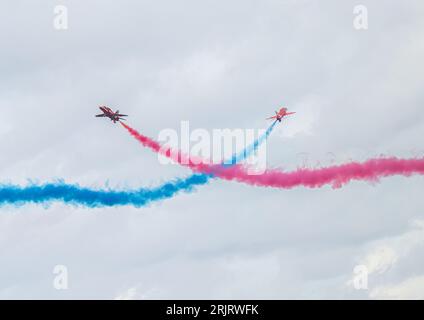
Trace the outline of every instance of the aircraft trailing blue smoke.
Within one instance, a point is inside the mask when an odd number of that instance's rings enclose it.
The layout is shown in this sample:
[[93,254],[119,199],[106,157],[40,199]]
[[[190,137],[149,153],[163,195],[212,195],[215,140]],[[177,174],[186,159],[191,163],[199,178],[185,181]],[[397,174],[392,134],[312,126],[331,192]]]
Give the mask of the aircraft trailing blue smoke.
[[[10,184],[0,185],[0,206],[9,205],[14,205],[19,206],[31,203],[36,204],[48,204],[52,202],[60,202],[71,205],[88,207],[89,208],[104,207],[123,206],[130,205],[139,208],[154,202],[171,198],[181,191],[191,192],[195,186],[203,185],[209,182],[215,176],[206,174],[199,174],[195,173],[183,179],[176,179],[153,188],[141,188],[137,190],[123,190],[119,191],[107,189],[92,189],[80,186],[76,184],[68,184],[63,182],[49,183],[38,185],[19,186]],[[232,157],[232,163],[235,164],[241,162],[246,159],[255,152],[260,145],[265,141],[275,126],[275,121],[263,135],[259,137],[256,141],[238,154]]]

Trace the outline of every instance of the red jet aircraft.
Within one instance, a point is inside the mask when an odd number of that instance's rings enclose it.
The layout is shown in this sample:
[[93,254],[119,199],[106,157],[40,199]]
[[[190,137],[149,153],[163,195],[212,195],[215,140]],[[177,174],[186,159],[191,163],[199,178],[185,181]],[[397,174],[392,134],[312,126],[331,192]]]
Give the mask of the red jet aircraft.
[[104,113],[102,114],[96,115],[96,117],[108,117],[112,121],[115,123],[118,121],[122,120],[126,120],[125,119],[121,117],[125,117],[128,115],[120,114],[118,109],[116,112],[114,112],[108,107],[104,106],[100,106],[99,109]]
[[267,120],[271,119],[275,119],[280,122],[286,116],[297,113],[295,112],[287,112],[288,109],[284,107],[277,112],[276,110],[275,113],[276,115],[269,118],[267,118]]

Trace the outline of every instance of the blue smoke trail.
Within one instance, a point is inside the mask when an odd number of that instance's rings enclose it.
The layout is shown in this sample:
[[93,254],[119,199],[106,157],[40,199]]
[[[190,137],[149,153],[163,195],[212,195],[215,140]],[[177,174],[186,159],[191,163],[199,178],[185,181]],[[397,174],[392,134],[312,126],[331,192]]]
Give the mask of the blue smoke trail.
[[47,203],[54,201],[60,201],[66,204],[80,205],[91,208],[131,205],[135,207],[142,207],[152,202],[166,199],[171,197],[180,191],[191,191],[195,185],[199,185],[207,183],[207,177],[202,174],[193,174],[187,178],[175,180],[154,188],[123,191],[105,190],[100,189],[98,190],[81,187],[78,185],[72,185],[60,182],[56,183],[49,183],[41,185],[32,185],[24,187],[9,185],[0,186],[0,206],[7,204],[22,205],[30,203],[38,204]]
[[[54,201],[58,201],[72,205],[79,205],[90,208],[120,206],[131,205],[138,208],[145,206],[153,202],[167,199],[172,197],[181,191],[191,192],[195,186],[207,184],[214,176],[209,174],[193,174],[183,179],[177,179],[154,188],[141,188],[137,190],[125,190],[119,191],[103,189],[93,189],[82,187],[78,185],[67,184],[63,182],[52,183],[48,183],[40,185],[31,185],[23,187],[14,185],[0,185],[0,206],[9,205],[24,205],[30,203],[36,204],[49,203]],[[260,145],[265,141],[275,126],[275,121],[263,135],[258,138],[253,144],[232,157],[232,163],[236,164],[246,159],[255,152]]]
[[243,161],[250,157],[267,138],[268,138],[275,126],[277,121],[274,121],[271,125],[262,136],[261,136],[252,144],[247,147],[239,153],[234,155],[233,156],[230,161],[230,165],[234,165]]

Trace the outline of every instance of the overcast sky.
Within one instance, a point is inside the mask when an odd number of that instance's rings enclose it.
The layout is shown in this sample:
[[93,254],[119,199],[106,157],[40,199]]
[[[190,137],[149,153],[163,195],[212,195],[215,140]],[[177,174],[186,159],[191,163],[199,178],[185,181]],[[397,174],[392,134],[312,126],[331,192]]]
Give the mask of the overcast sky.
[[[103,119],[94,118],[97,106],[103,103],[130,115],[129,121],[135,128],[155,138],[165,127],[179,130],[181,121],[188,120],[192,129],[254,128],[263,130],[268,124],[264,119],[284,104],[298,113],[274,131],[267,144],[268,166],[292,169],[304,165],[313,167],[384,155],[407,157],[423,156],[424,117],[423,110],[424,5],[422,1],[304,1],[300,0],[246,1],[130,1],[0,0],[0,111],[0,183],[25,184],[29,181],[47,182],[59,179],[89,187],[128,187],[155,186],[171,178],[188,176],[191,171],[177,166],[161,165],[153,153],[139,146],[121,127]],[[49,206],[0,207],[0,299],[25,298],[175,299],[196,298],[308,298],[424,298],[424,177],[389,177],[377,183],[353,182],[343,188],[276,190],[216,180],[191,192],[142,208],[87,209],[55,203]],[[353,285],[354,267],[362,264],[368,268],[368,290],[356,290]],[[368,30],[355,30],[353,8],[360,3],[368,9]],[[55,290],[53,269],[57,265],[67,266],[69,290]],[[68,30],[56,30],[53,23],[57,4],[68,8]]]

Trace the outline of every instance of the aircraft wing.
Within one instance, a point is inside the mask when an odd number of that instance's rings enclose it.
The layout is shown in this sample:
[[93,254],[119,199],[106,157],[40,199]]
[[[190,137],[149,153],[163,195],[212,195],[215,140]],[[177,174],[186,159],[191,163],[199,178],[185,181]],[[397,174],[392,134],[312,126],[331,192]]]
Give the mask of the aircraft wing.
[[107,115],[103,114],[99,114],[94,117],[104,117]]
[[125,117],[129,115],[121,114],[114,114],[119,117]]
[[265,120],[276,119],[277,117],[277,116],[273,116],[268,118]]

